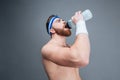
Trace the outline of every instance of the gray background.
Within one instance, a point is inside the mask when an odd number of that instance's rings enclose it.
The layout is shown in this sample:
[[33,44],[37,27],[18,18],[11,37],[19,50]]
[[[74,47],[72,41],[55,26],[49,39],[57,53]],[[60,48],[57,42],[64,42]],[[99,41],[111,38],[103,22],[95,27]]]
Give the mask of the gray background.
[[[120,1],[118,0],[0,0],[0,80],[48,80],[48,79],[46,75],[42,64],[42,60],[40,50],[43,45],[50,39],[49,35],[46,32],[45,24],[47,19],[49,15],[53,14],[57,14],[62,18],[66,20],[70,19],[71,16],[74,15],[74,12],[80,10],[82,11],[86,9],[90,9],[92,11],[93,15],[93,19],[90,19],[92,20],[86,22],[90,38],[91,46],[91,50],[90,63],[87,67],[83,68],[81,68],[80,73],[83,79],[84,80],[120,80],[120,57],[120,35],[119,37],[120,31]],[[75,36],[75,30],[73,29],[72,31],[73,33],[71,37],[67,38],[68,43],[72,44],[74,40]]]

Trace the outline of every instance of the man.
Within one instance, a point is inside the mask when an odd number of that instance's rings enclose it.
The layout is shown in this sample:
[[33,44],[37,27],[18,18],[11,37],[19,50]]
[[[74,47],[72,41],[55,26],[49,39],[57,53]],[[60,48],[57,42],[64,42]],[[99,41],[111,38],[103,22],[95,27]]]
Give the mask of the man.
[[72,20],[76,25],[76,36],[74,44],[71,46],[67,45],[66,42],[66,37],[70,36],[71,34],[70,28],[67,25],[66,27],[66,22],[57,16],[55,15],[50,16],[47,21],[46,26],[48,33],[51,37],[51,39],[46,45],[45,44],[41,50],[43,59],[43,63],[45,68],[45,70],[48,76],[49,80],[81,80],[81,78],[79,72],[79,68],[88,65],[89,61],[90,50],[90,46],[88,34],[85,22],[83,19],[83,16],[81,15],[81,11],[77,11],[74,16],[71,18]]

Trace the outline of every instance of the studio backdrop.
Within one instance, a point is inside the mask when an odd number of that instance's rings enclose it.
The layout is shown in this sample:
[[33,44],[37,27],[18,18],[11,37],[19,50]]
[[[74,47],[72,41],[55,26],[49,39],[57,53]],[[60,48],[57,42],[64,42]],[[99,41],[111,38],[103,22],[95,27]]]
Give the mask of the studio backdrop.
[[[80,69],[80,73],[83,80],[120,80],[120,47],[120,35],[119,37],[120,31],[120,1],[118,0],[0,0],[0,80],[48,80],[46,73],[42,64],[42,59],[40,49],[41,51],[42,46],[48,42],[50,38],[46,31],[46,21],[48,17],[52,14],[56,14],[60,16],[62,18],[67,21],[68,20],[73,16],[75,12],[79,10],[83,11],[87,9],[90,9],[93,14],[93,18],[90,20],[86,22],[87,27],[89,34],[91,46],[90,62],[88,66]],[[76,30],[72,29],[72,34],[71,36],[67,38],[67,43],[72,44],[73,44],[75,37],[75,31]]]

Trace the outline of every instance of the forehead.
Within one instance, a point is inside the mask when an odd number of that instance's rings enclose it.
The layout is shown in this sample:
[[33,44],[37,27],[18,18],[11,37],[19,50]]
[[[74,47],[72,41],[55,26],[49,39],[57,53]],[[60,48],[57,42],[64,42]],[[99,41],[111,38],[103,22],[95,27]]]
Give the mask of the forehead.
[[53,23],[59,21],[60,19],[61,18],[56,18],[53,22]]

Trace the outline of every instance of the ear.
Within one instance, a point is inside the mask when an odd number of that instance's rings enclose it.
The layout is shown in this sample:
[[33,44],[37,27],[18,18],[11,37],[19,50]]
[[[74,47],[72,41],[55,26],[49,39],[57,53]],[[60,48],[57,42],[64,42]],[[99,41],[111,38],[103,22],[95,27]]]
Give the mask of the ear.
[[50,30],[51,33],[55,33],[55,31],[53,28],[51,29]]

